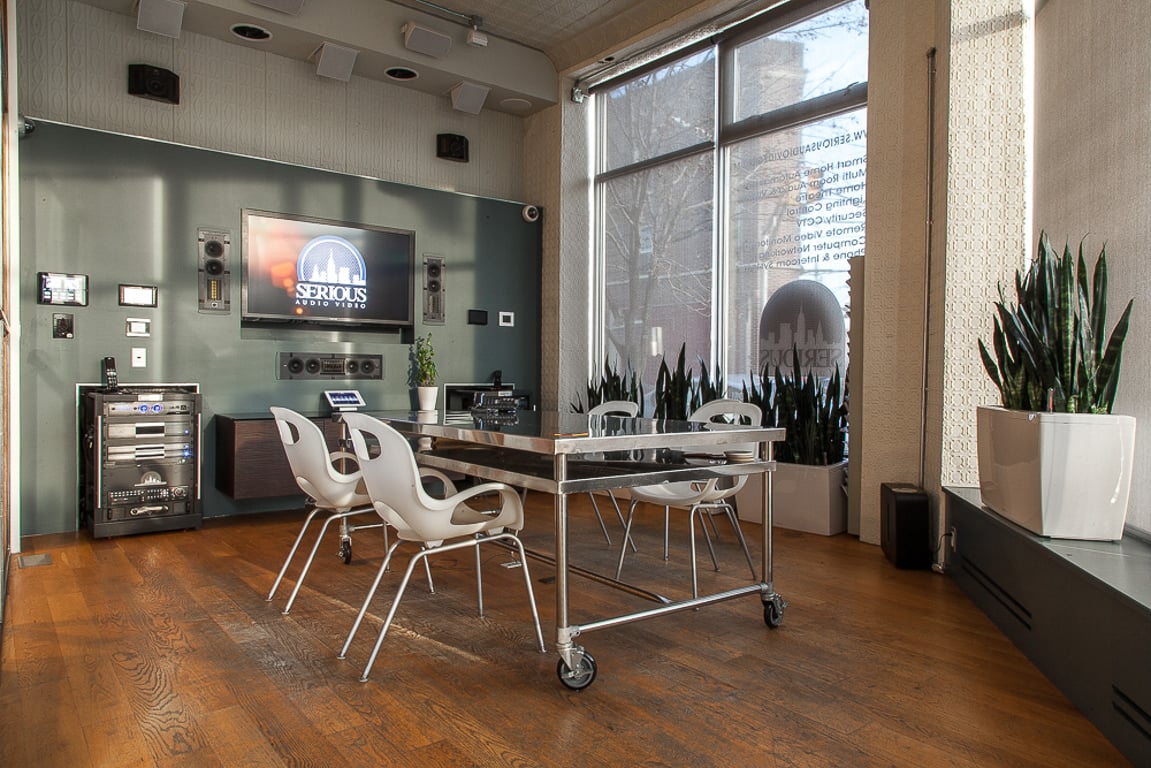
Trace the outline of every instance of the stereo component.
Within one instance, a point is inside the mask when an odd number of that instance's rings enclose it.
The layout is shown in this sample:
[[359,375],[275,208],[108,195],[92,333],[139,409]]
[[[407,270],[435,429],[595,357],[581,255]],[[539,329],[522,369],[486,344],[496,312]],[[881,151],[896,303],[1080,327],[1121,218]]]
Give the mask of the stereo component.
[[423,319],[425,323],[443,324],[445,320],[444,281],[444,260],[442,256],[431,254],[425,254],[423,258],[423,264],[424,284]]
[[279,352],[277,363],[277,378],[283,380],[325,380],[344,379],[381,380],[383,376],[383,356],[376,354],[329,354],[298,352]]
[[89,391],[81,397],[81,520],[95,538],[200,527],[202,517],[199,487],[200,396],[196,386],[160,385]]
[[199,291],[198,290],[199,311],[203,313],[230,313],[230,268],[228,262],[230,254],[230,233],[226,231],[206,229],[197,229],[198,267]]

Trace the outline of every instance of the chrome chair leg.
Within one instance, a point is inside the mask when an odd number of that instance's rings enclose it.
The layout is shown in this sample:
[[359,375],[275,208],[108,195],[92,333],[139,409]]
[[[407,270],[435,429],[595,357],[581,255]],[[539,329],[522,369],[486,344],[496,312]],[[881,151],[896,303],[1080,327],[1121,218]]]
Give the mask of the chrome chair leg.
[[613,543],[605,524],[593,492],[587,494],[592,504],[593,509],[606,541],[609,546]]
[[630,540],[631,534],[630,534],[636,508],[638,501],[633,498],[629,507],[629,511],[625,525],[624,536],[624,540],[621,546],[615,576],[615,580],[619,581],[624,560],[627,550],[627,544]]
[[341,650],[337,658],[344,659],[351,644],[359,628],[386,570],[396,549],[402,541],[397,540],[388,551],[382,563],[352,626]]
[[265,599],[268,601],[272,600],[306,532],[308,527],[320,511],[318,508],[313,507],[312,511],[307,516],[272,586],[270,591]]
[[300,590],[318,549],[330,524],[336,520],[343,521],[347,516],[362,514],[369,510],[357,509],[329,516],[325,521],[318,535],[306,561],[297,579],[293,590],[282,613],[287,616]]
[[480,541],[478,537],[474,548],[475,552],[477,590],[478,615],[482,617],[484,615],[483,610],[483,594],[482,571],[482,560],[480,552]]
[[[608,493],[610,500],[611,500],[621,527],[623,527],[625,521],[617,500],[613,493],[610,489]],[[633,539],[628,539],[633,552],[638,552],[638,549]]]
[[537,606],[534,598],[534,594],[525,551],[522,543],[517,535],[504,533],[500,536],[509,538],[515,543],[523,570],[525,582],[533,617],[534,627],[536,631],[538,646],[541,653],[546,653],[546,646],[544,642]]

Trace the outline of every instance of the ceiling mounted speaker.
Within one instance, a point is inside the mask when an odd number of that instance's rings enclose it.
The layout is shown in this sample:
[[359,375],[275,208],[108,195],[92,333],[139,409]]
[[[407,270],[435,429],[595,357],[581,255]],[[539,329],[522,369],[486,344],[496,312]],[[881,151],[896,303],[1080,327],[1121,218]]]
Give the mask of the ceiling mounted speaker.
[[358,53],[357,50],[345,47],[329,42],[324,42],[313,55],[316,61],[317,67],[316,74],[322,76],[346,82],[350,80]]
[[180,38],[182,19],[186,5],[182,0],[139,0],[137,11],[137,29],[174,38]]
[[442,57],[450,51],[453,39],[447,35],[425,27],[409,22],[403,26],[404,44],[407,49],[426,55],[434,57]]
[[299,15],[302,9],[305,0],[249,0],[251,3],[288,14],[293,15]]
[[464,81],[452,87],[450,92],[453,109],[472,114],[478,114],[482,109],[490,88]]

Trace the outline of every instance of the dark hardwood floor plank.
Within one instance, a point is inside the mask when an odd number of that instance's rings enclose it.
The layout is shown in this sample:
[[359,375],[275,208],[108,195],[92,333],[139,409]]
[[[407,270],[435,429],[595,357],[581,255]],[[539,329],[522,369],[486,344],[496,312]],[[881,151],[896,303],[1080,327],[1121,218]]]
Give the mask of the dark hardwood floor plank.
[[[777,530],[775,581],[789,605],[783,627],[768,630],[757,595],[578,636],[599,664],[599,679],[587,691],[571,692],[556,680],[554,566],[528,559],[549,653],[536,651],[521,569],[505,567],[508,551],[483,547],[485,616],[477,616],[473,554],[466,550],[431,560],[437,591],[429,592],[421,567],[415,574],[368,682],[358,679],[411,553],[399,554],[345,660],[335,658],[385,551],[379,530],[356,531],[351,565],[336,558],[337,536],[328,534],[291,614],[282,615],[295,571],[271,603],[264,598],[300,525],[300,511],[207,521],[201,530],[92,541],[86,533],[32,538],[25,550],[51,554],[52,565],[12,570],[0,662],[0,765],[27,766],[431,766],[773,766],[1062,767],[1126,765],[1119,754],[945,576],[894,569],[875,548],[845,536],[826,538]],[[680,597],[691,590],[685,516],[673,516],[671,558],[662,560],[662,516],[645,514],[624,578],[664,594]],[[572,500],[572,562],[604,574],[613,574],[619,546],[607,546],[585,500]],[[650,607],[651,603],[573,575],[571,617],[576,622]],[[701,590],[745,585],[746,566],[731,534],[721,524],[715,573],[701,541],[699,551]],[[532,493],[525,543],[546,553],[552,549],[550,496]],[[755,552],[759,527],[744,525]]]

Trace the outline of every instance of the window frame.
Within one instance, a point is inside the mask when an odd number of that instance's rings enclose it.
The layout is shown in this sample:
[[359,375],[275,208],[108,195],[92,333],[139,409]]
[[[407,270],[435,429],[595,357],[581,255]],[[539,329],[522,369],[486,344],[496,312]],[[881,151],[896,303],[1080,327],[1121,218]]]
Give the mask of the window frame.
[[[703,41],[696,41],[633,70],[608,77],[587,88],[593,111],[592,120],[595,142],[592,155],[593,249],[589,273],[591,280],[589,324],[589,376],[594,376],[607,353],[606,315],[607,311],[604,187],[610,181],[706,153],[713,153],[712,230],[712,309],[709,369],[728,373],[729,319],[728,272],[732,262],[728,252],[728,168],[731,148],[744,141],[867,107],[868,84],[866,80],[814,97],[736,121],[732,119],[735,105],[735,53],[740,45],[786,29],[850,3],[855,0],[792,0],[733,26]],[[602,111],[596,108],[596,93],[642,77],[709,48],[715,48],[715,99],[713,140],[708,140],[603,172],[606,123]]]

